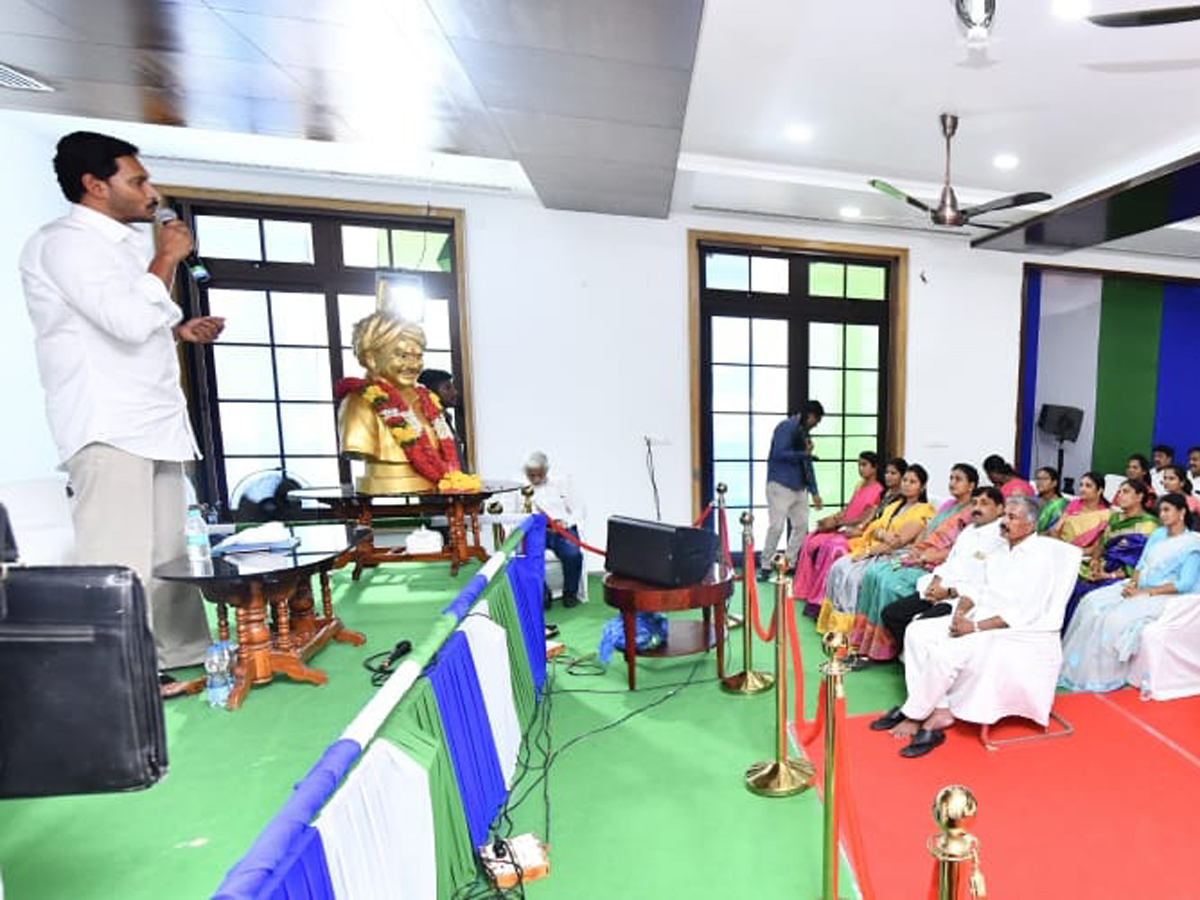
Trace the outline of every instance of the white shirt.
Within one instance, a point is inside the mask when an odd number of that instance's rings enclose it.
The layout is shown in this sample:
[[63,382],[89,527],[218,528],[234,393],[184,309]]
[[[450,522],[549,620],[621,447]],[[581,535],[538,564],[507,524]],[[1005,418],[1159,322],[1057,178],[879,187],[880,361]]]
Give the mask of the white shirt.
[[985,563],[985,584],[969,595],[975,604],[970,616],[977,622],[999,615],[1011,629],[1057,632],[1061,626],[1061,613],[1055,618],[1051,609],[1056,578],[1055,539],[1032,534],[1013,547],[1005,540],[987,556]]
[[28,240],[19,261],[29,314],[35,329],[35,347],[51,431],[63,463],[87,444],[100,442],[148,459],[183,461],[199,455],[188,417],[172,328],[183,316],[160,279],[146,270],[153,253],[149,230],[137,230],[89,208],[75,204],[68,215],[43,227]]
[[570,527],[579,523],[582,511],[574,497],[571,485],[568,479],[548,478],[541,484],[535,485],[532,500],[534,510],[543,512],[552,518],[562,523],[564,527]]
[[956,539],[946,560],[935,568],[930,575],[922,576],[918,581],[917,587],[919,595],[923,594],[934,577],[938,577],[943,587],[954,588],[960,593],[971,593],[971,586],[982,584],[985,579],[986,557],[1007,541],[1000,532],[1000,520],[996,519],[984,526],[970,525],[961,531]]
[[1155,493],[1161,497],[1166,491],[1164,481],[1165,469],[1152,468],[1150,472],[1150,478],[1151,486]]

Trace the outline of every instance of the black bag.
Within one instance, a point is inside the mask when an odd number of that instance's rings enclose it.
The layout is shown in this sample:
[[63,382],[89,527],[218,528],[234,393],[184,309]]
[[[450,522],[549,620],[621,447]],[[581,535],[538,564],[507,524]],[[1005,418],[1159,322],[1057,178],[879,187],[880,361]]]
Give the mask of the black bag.
[[145,596],[136,574],[124,567],[6,566],[0,576],[0,799],[131,790],[153,786],[167,770],[167,757],[154,642],[147,621]]

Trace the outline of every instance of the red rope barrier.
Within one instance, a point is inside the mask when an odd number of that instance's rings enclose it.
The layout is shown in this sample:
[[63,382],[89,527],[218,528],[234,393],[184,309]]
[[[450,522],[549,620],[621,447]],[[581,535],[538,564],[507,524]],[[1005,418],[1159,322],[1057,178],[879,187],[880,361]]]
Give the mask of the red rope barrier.
[[[770,631],[764,630],[759,621],[758,595],[757,580],[752,569],[747,574],[744,586],[746,593],[747,616],[759,638],[765,642],[774,641],[776,632],[776,619],[772,617]],[[753,555],[754,551],[753,540],[746,541],[745,555],[753,567]]]
[[699,517],[693,522],[693,527],[698,528],[701,526],[708,517],[714,508],[714,504],[710,502],[701,513]]
[[[600,556],[606,556],[605,551],[585,543],[551,517],[547,515],[547,527],[567,540],[574,545],[591,552]],[[539,509],[539,512],[545,512]]]
[[[846,715],[844,697],[838,697],[834,703],[835,728],[839,737],[835,752],[838,783],[837,792],[838,807],[836,814],[838,834],[844,834],[848,847],[850,860],[858,879],[859,889],[863,900],[874,900],[875,894],[867,869],[867,860],[862,839],[860,826],[851,788],[852,782],[849,771],[845,723]],[[847,825],[843,831],[842,824],[843,819]]]
[[[806,726],[804,731],[799,731],[799,724],[797,726],[797,736],[800,746],[804,747],[810,745],[814,740],[822,735],[824,730],[827,706],[826,683],[823,678],[819,685],[816,714],[813,721]],[[802,714],[796,720],[800,724],[804,721]]]
[[807,720],[805,713],[805,688],[802,655],[796,622],[795,603],[789,589],[785,595],[786,607],[785,605],[786,624],[791,651],[792,662],[794,708],[793,719],[798,730]]

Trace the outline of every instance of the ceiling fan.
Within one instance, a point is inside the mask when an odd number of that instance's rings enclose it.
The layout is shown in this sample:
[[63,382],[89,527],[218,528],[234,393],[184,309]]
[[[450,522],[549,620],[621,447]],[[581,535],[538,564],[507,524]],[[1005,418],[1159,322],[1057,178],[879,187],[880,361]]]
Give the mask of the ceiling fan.
[[1088,21],[1098,26],[1114,28],[1127,28],[1177,24],[1200,20],[1200,5],[1165,7],[1145,10],[1092,15],[1087,17]]
[[1009,195],[970,207],[960,208],[954,191],[950,184],[950,145],[958,124],[958,116],[944,112],[940,117],[941,128],[946,141],[945,176],[940,198],[935,208],[901,191],[889,183],[880,179],[869,179],[870,186],[929,214],[933,224],[948,226],[961,226],[973,223],[974,217],[991,212],[1025,205],[1050,199],[1052,195],[1042,192],[1026,192]]

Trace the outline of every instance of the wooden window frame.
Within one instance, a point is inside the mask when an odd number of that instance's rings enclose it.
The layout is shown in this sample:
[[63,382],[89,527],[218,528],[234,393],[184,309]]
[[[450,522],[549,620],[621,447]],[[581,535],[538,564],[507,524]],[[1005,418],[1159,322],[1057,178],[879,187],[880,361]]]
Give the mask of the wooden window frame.
[[[218,190],[169,185],[158,187],[166,202],[181,207],[185,221],[192,221],[193,212],[250,216],[266,219],[338,219],[340,224],[447,232],[453,240],[454,272],[421,271],[422,277],[447,279],[451,295],[452,365],[459,383],[468,454],[473,461],[476,457],[470,346],[469,310],[465,271],[465,213],[462,209],[340,200],[318,197]],[[211,408],[216,402],[216,382],[211,348],[182,345],[184,385],[196,434],[205,457],[198,468],[197,493],[202,501],[227,500],[233,485],[225,484],[223,441]],[[264,290],[312,290],[312,263],[269,263],[272,269],[270,276],[261,271],[262,264],[250,260],[205,261],[210,269],[221,270],[236,280],[237,289],[251,289],[260,282]],[[377,269],[353,267],[345,276],[319,290],[337,293],[374,293]],[[199,290],[181,269],[175,290],[187,317],[203,314],[207,305],[201,303]],[[330,366],[332,378],[340,371],[341,346],[335,346],[332,324],[328,338],[330,355],[338,360]],[[347,462],[335,453],[343,482],[346,478]],[[322,251],[317,251],[318,230],[314,228],[314,257]],[[289,283],[288,272],[293,271],[297,281]]]
[[[888,364],[883,374],[887,411],[883,435],[887,452],[892,455],[905,456],[905,431],[908,253],[907,248],[774,237],[739,233],[689,229],[687,233],[687,254],[689,297],[689,359],[691,411],[692,515],[698,516],[707,499],[704,481],[703,437],[706,432],[702,418],[704,378],[702,368],[701,329],[701,281],[702,249],[711,250],[714,245],[726,246],[734,252],[799,253],[821,254],[840,257],[843,262],[853,257],[867,263],[888,263],[890,268],[888,311]],[[855,300],[865,304],[879,301]]]

